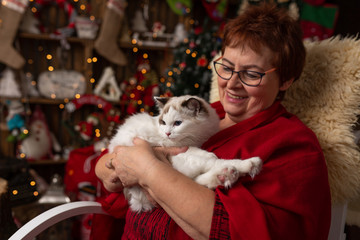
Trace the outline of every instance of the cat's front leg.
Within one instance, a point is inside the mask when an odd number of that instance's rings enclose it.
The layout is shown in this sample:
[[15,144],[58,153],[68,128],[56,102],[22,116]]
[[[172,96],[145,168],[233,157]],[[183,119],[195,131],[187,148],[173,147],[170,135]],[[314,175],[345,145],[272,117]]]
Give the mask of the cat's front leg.
[[239,159],[229,160],[220,159],[216,161],[214,166],[208,171],[196,177],[195,180],[198,183],[207,187],[211,189],[215,189],[219,185],[229,188],[238,180],[238,178],[247,174],[253,177],[260,172],[262,165],[261,159],[257,157],[254,157],[249,159],[243,160]]
[[141,212],[151,211],[154,207],[154,205],[147,199],[146,195],[142,190],[141,188],[137,186],[134,186],[130,188],[124,188],[124,194],[127,199],[128,199],[129,205],[132,211],[140,213]]

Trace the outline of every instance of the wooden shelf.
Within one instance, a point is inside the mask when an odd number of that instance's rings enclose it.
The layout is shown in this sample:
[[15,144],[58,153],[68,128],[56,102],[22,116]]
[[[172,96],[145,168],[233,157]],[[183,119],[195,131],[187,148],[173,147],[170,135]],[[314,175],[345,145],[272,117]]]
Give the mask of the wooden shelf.
[[[144,44],[134,44],[127,42],[119,42],[119,46],[122,48],[132,49],[134,47],[145,50],[164,51],[166,51],[174,48],[169,45],[167,46],[152,46]],[[61,39],[60,37],[52,34],[40,34],[24,33],[20,33],[19,36],[20,38],[27,39],[43,40],[50,41],[60,41]],[[69,37],[65,39],[70,43],[78,43],[89,46],[89,45],[93,46],[95,40],[93,39],[87,39],[75,37]]]
[[47,159],[49,160],[43,160],[29,161],[27,162],[31,165],[54,165],[63,164],[67,163],[67,160],[63,159],[57,160],[53,160]]
[[[50,99],[39,97],[21,98],[3,97],[0,98],[0,103],[4,103],[7,100],[19,100],[23,103],[39,104],[43,104],[56,105],[64,103],[65,105],[67,102],[67,101],[55,99]],[[69,101],[71,101],[70,99]]]

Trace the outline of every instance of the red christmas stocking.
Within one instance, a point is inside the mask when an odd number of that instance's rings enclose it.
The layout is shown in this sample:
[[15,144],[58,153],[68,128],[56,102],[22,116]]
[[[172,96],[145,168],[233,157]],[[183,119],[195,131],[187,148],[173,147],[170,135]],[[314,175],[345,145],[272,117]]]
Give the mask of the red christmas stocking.
[[15,69],[20,69],[24,65],[25,61],[23,57],[13,48],[13,42],[23,15],[27,7],[29,0],[3,0],[0,9],[0,62],[1,62]]
[[118,36],[121,26],[122,21],[123,23],[124,11],[127,4],[125,0],[109,0],[107,3],[107,7],[105,13],[101,26],[99,35],[95,43],[95,48],[97,52],[111,62],[121,66],[128,64],[126,58],[123,52],[119,48],[117,44]]

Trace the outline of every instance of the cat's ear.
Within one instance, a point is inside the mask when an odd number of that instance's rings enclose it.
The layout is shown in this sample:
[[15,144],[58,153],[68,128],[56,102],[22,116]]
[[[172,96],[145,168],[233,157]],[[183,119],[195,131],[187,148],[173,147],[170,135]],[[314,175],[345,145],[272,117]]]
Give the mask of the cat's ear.
[[191,97],[182,103],[182,106],[187,108],[193,112],[195,116],[200,112],[204,110],[206,111],[206,110],[203,105],[203,103],[199,100],[195,98]]
[[170,97],[154,97],[156,103],[159,109],[162,109],[167,102],[168,102],[169,98]]

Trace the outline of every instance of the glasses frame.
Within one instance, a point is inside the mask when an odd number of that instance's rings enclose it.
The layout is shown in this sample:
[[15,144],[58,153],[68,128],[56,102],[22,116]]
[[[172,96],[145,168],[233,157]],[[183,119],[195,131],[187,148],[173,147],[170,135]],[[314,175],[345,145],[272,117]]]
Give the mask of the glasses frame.
[[[214,68],[217,75],[221,78],[225,80],[230,80],[235,72],[243,85],[244,83],[246,86],[255,87],[259,86],[261,83],[263,76],[264,76],[269,73],[273,72],[277,69],[275,68],[273,68],[262,73],[263,72],[259,72],[250,70],[243,70],[237,71],[231,70],[232,72],[230,78],[225,78],[221,76],[220,75],[217,71],[216,68],[216,64],[221,64],[219,65],[227,66],[223,64],[218,62],[220,60],[224,57],[222,56],[217,59],[213,61]],[[245,72],[248,71],[259,74],[260,76],[260,81],[255,85],[250,84],[246,83],[241,79],[240,74],[241,72]]]

